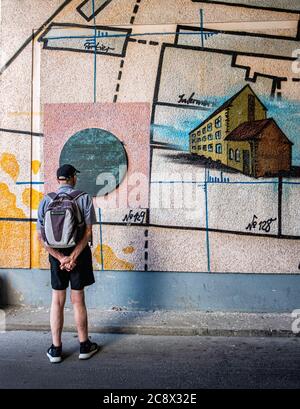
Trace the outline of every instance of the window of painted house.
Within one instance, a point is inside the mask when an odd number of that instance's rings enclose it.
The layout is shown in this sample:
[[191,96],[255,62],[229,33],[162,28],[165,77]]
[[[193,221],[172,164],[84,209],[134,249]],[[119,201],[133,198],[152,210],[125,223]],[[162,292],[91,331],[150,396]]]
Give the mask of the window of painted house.
[[202,133],[205,134],[206,132],[206,128],[205,126],[202,130]]
[[213,146],[214,145],[210,144],[208,146],[208,151],[211,152],[213,151]]
[[211,134],[208,135],[208,140],[212,140],[213,139],[213,135]]
[[198,137],[200,134],[201,136],[201,131],[200,130],[198,131],[197,132]]
[[221,131],[217,131],[215,134],[215,139],[218,139],[216,140],[221,139]]
[[220,128],[222,125],[222,119],[220,115],[215,121],[215,126],[216,128]]
[[236,149],[235,154],[235,160],[236,162],[240,162],[240,153],[239,149]]
[[205,135],[202,139],[202,141],[206,141],[206,137]]
[[198,150],[201,150],[201,145],[198,145]]
[[197,142],[200,142],[201,141],[201,137],[199,138],[197,138]]
[[209,123],[207,126],[207,130],[208,132],[212,131],[212,123]]
[[196,147],[194,144],[192,147],[193,150],[197,148]]
[[234,160],[234,151],[231,147],[229,150],[229,158],[230,160]]
[[207,149],[207,145],[203,145],[203,150],[206,151]]
[[222,152],[222,144],[217,144],[215,148],[215,152],[218,154],[221,154]]

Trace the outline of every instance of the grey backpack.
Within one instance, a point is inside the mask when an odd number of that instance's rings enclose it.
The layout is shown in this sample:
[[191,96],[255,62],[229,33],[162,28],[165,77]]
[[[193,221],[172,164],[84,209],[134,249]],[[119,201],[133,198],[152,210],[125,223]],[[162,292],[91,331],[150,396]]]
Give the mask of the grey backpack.
[[42,231],[43,238],[49,247],[56,248],[67,248],[74,247],[81,238],[85,224],[80,210],[76,201],[81,195],[85,194],[85,192],[78,191],[74,191],[69,193],[64,192],[58,193],[50,193],[47,195],[51,200],[46,209],[44,219],[44,225]]

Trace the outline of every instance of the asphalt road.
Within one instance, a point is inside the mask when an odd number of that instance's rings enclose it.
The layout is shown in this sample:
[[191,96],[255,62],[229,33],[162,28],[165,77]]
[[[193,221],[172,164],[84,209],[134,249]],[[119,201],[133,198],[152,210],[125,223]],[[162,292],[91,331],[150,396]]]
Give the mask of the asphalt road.
[[61,364],[50,364],[45,352],[51,342],[49,332],[14,332],[0,333],[0,388],[59,388],[126,389],[155,388],[165,389],[236,388],[300,388],[300,338],[262,338],[178,336],[155,336],[95,334],[91,338],[102,346],[99,353],[88,361],[78,361],[78,340],[75,334],[68,333],[64,334],[63,343],[65,358]]

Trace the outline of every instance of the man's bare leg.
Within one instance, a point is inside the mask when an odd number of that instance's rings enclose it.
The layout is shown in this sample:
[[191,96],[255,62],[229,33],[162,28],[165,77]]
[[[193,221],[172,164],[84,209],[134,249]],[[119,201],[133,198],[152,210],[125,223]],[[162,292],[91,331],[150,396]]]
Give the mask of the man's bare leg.
[[77,328],[79,340],[80,342],[84,342],[88,340],[88,324],[87,311],[85,303],[85,299],[84,290],[71,290],[71,301],[73,305],[74,315],[75,321]]
[[53,345],[57,347],[61,346],[62,342],[61,338],[64,320],[64,308],[66,297],[66,290],[53,290],[52,295],[52,299],[50,315],[50,321],[53,343]]

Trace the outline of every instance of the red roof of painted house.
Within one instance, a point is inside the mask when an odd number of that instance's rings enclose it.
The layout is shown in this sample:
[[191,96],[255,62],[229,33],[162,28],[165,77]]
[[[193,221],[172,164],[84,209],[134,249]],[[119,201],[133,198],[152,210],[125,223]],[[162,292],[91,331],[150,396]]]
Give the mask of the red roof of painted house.
[[[283,133],[273,119],[272,117],[267,119],[249,122],[245,122],[232,131],[224,140],[231,141],[242,141],[255,140],[260,139],[261,133],[264,129],[272,124],[272,123]],[[285,136],[288,143],[292,144],[292,142]]]
[[251,90],[251,91],[260,103],[265,111],[267,111],[267,109],[254,92],[249,84],[247,84],[239,91],[235,94],[218,108],[195,128],[191,131],[188,133],[190,134],[196,130],[201,127],[207,122],[219,113],[220,113],[226,109],[226,108],[230,107],[233,101],[247,88]]

